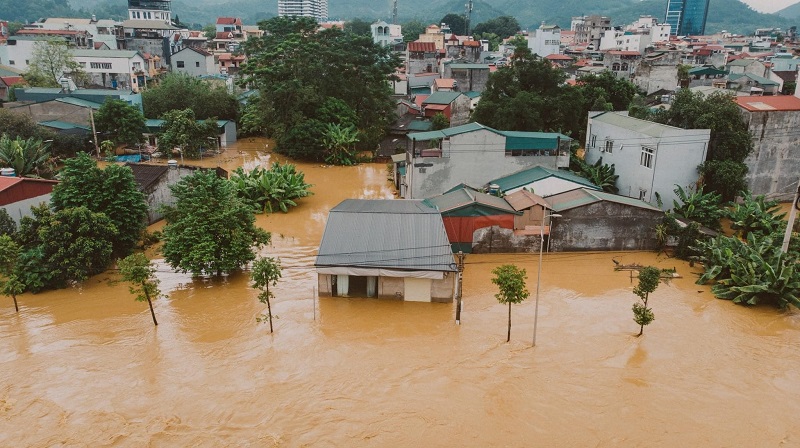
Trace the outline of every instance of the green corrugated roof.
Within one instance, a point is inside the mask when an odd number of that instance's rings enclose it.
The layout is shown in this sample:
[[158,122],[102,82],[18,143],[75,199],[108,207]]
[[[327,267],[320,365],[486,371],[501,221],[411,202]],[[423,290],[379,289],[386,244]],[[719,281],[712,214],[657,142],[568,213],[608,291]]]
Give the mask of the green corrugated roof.
[[487,64],[480,64],[458,63],[450,63],[452,64],[448,64],[451,69],[484,69],[489,70],[489,65]]
[[462,95],[460,92],[450,92],[438,91],[433,93],[426,99],[421,103],[424,105],[428,104],[432,104],[447,105],[452,103],[457,98]]
[[90,130],[90,127],[62,121],[56,120],[51,120],[49,121],[43,121],[38,123],[40,125],[56,129],[64,130],[73,129],[82,129],[88,131]]
[[610,124],[622,128],[637,132],[654,137],[660,137],[668,130],[681,130],[679,128],[645,120],[635,118],[614,112],[605,112],[592,118],[592,120]]
[[463,94],[467,96],[472,99],[473,99],[477,98],[481,96],[482,92],[473,91],[469,91],[467,92],[463,92]]
[[408,124],[407,129],[410,131],[429,131],[432,125],[431,121],[425,120],[413,120]]
[[411,87],[411,93],[417,95],[429,95],[431,92],[431,87],[429,86],[425,86],[421,87]]
[[728,77],[730,81],[735,81],[743,77],[746,77],[754,81],[761,85],[766,86],[775,86],[779,85],[779,83],[763,77],[748,73],[743,74],[733,74]]
[[586,179],[564,170],[555,170],[539,166],[535,166],[489,182],[489,184],[497,184],[501,191],[507,191],[524,186],[537,181],[551,177],[555,177],[572,182],[594,189],[600,189],[598,187]]
[[54,100],[56,101],[82,107],[93,108],[91,109],[97,110],[101,107],[100,103],[90,101],[72,97],[66,97],[62,98],[58,98]]
[[24,72],[13,67],[5,65],[0,65],[0,76],[4,77],[11,76],[19,76]]
[[554,195],[547,198],[555,212],[560,212],[602,201],[612,202],[655,211],[662,212],[662,210],[638,199],[617,195],[600,191],[593,191],[583,188],[566,192]]
[[754,59],[738,59],[728,63],[727,66],[732,66],[745,67],[755,62],[759,62]]
[[485,129],[497,133],[497,131],[491,128],[482,125],[478,123],[468,123],[466,124],[441,130],[424,132],[409,133],[407,137],[413,141],[422,141],[442,138],[483,129]]
[[460,210],[468,209],[466,214],[459,214],[459,216],[484,216],[502,214],[519,214],[502,198],[479,192],[467,187],[463,187],[438,196],[424,200],[425,203],[437,209],[444,215],[451,215]]
[[728,73],[727,71],[714,68],[715,67],[695,67],[688,71],[689,75],[697,76],[708,75],[723,75]]
[[512,131],[497,131],[506,137],[506,150],[533,150],[558,149],[560,142],[571,141],[568,136],[558,133],[534,132]]

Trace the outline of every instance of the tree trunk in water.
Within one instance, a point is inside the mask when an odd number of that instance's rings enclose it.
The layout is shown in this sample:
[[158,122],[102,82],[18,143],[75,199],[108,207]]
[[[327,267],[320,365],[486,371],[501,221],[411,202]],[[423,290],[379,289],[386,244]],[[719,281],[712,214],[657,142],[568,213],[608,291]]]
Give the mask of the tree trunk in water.
[[269,298],[267,298],[268,312],[269,321],[270,327],[270,332],[273,333],[273,324],[272,320],[271,307],[270,303]]
[[15,293],[14,295],[13,293],[12,297],[14,302],[15,309],[18,314],[19,311],[18,304]]
[[509,301],[508,308],[509,306],[508,317],[508,325],[507,338],[507,342],[510,342],[511,321],[511,304]]
[[150,298],[148,294],[147,299],[148,303],[151,313],[152,318],[154,323],[154,325],[158,325],[152,304],[152,303]]

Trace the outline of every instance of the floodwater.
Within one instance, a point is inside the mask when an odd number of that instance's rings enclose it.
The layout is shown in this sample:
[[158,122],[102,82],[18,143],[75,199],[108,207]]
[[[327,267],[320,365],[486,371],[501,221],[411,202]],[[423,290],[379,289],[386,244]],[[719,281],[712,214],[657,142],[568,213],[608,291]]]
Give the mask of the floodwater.
[[[273,233],[273,244],[263,253],[280,257],[285,268],[272,306],[278,316],[273,334],[255,318],[265,310],[243,274],[220,280],[194,280],[160,265],[158,274],[165,296],[154,303],[160,326],[153,327],[146,304],[134,301],[123,284],[109,285],[114,273],[97,276],[79,288],[20,296],[21,311],[17,315],[9,298],[0,304],[0,446],[17,447],[303,447],[407,447],[493,446],[508,447],[629,447],[757,447],[800,446],[800,402],[800,314],[763,307],[748,309],[713,298],[707,288],[695,285],[692,269],[682,262],[650,253],[553,254],[544,256],[536,347],[532,348],[537,254],[469,255],[466,261],[462,326],[454,323],[454,304],[409,303],[368,299],[314,298],[315,276],[311,267],[328,210],[345,197],[392,198],[383,163],[344,168],[302,164],[315,193],[288,214],[260,216],[257,223]],[[650,299],[656,319],[639,339],[630,308],[635,299],[628,271],[614,272],[613,261],[675,267],[684,277],[661,285]],[[528,269],[531,299],[513,309],[512,342],[505,344],[507,308],[496,303],[490,270],[509,261]],[[262,152],[265,141],[244,141],[217,158],[222,165],[269,163],[278,158]]]

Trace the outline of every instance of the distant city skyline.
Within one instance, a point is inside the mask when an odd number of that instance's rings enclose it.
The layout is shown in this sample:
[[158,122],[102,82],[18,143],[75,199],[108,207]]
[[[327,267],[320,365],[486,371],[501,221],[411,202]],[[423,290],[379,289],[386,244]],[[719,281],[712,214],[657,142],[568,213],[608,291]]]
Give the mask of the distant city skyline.
[[758,12],[773,13],[799,2],[798,0],[741,0],[750,7]]

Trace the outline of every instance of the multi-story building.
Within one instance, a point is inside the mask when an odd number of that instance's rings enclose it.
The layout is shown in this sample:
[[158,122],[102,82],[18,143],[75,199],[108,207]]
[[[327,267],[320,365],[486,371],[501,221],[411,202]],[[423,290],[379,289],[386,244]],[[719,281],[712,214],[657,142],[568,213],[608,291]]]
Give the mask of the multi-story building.
[[674,35],[684,36],[691,35],[701,35],[705,34],[705,28],[709,5],[710,0],[669,0],[667,7],[665,20],[671,27],[671,33]]
[[328,0],[278,0],[278,16],[298,16],[311,17],[321,22],[327,20],[328,16]]
[[171,0],[128,0],[128,4],[129,20],[156,20],[171,23]]
[[592,49],[598,49],[600,44],[600,40],[607,30],[612,30],[611,19],[605,16],[593,15],[592,16],[572,17],[571,30],[575,32],[575,44],[585,44]]
[[539,28],[528,36],[528,46],[533,54],[543,57],[560,53],[561,37],[561,29],[556,25],[546,25],[542,23]]

